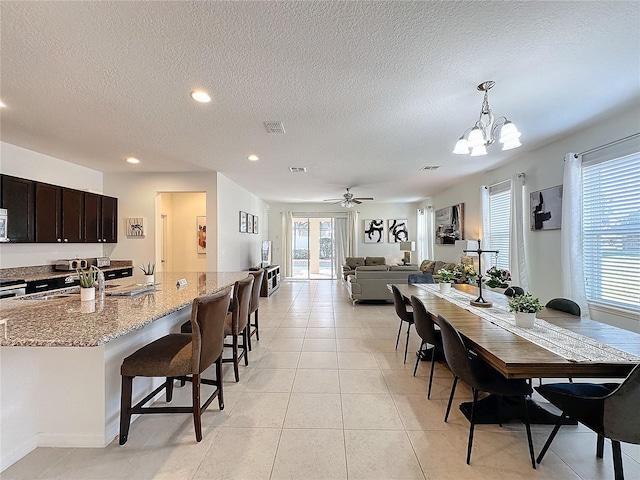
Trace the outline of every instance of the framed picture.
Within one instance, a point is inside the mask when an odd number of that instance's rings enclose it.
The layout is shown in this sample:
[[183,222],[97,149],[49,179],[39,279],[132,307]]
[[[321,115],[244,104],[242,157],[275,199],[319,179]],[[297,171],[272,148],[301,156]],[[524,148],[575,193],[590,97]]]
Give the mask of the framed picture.
[[126,235],[129,237],[136,237],[141,238],[145,237],[145,219],[142,217],[130,217],[125,219],[126,229]]
[[369,219],[364,221],[364,243],[384,243],[384,223],[382,219]]
[[253,233],[253,220],[254,216],[251,214],[247,214],[247,233]]
[[562,205],[563,185],[556,186],[530,193],[530,217],[531,231],[560,229],[562,221]]
[[197,254],[206,254],[206,216],[196,216],[197,224]]
[[254,215],[253,218],[253,232],[254,234],[258,234],[258,216]]
[[455,245],[455,240],[462,240],[464,237],[464,203],[448,207],[435,211],[435,225],[436,229],[435,236],[435,243],[441,245]]
[[388,242],[391,243],[408,242],[408,223],[407,219],[388,219]]
[[240,233],[246,233],[247,231],[247,213],[245,212],[240,211],[239,214],[239,229]]

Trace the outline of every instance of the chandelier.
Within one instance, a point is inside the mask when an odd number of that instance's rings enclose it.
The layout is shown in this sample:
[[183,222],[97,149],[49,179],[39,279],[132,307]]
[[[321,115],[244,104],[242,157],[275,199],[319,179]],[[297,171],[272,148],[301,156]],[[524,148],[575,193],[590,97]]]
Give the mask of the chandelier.
[[356,206],[356,203],[350,198],[349,198],[340,202],[340,204],[342,207],[349,208]]
[[486,148],[495,143],[498,130],[500,130],[499,142],[503,144],[503,151],[510,150],[521,146],[519,139],[521,134],[513,123],[503,116],[500,117],[496,120],[492,114],[489,106],[488,97],[488,91],[495,85],[495,81],[487,81],[478,85],[477,89],[484,92],[484,98],[479,118],[473,127],[468,128],[463,134],[457,142],[453,151],[454,154],[470,154],[470,156],[479,156],[488,154]]

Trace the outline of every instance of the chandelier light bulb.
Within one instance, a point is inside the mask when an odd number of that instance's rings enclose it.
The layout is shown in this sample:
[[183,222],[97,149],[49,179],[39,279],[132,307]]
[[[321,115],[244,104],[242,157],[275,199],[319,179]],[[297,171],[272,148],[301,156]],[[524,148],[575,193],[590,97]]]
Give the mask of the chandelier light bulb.
[[505,151],[517,148],[522,145],[518,138],[514,139],[504,143],[502,150]]
[[475,156],[482,156],[487,154],[487,151],[485,146],[484,145],[480,145],[480,146],[473,147],[470,156],[474,157]]
[[516,126],[510,121],[506,120],[504,124],[501,129],[499,143],[509,143],[513,141],[518,139],[521,135]]
[[457,154],[469,154],[469,149],[467,140],[466,140],[463,135],[457,142],[454,149],[452,153]]
[[468,146],[472,149],[476,147],[483,146],[485,142],[483,131],[477,126],[473,128],[469,134],[467,142]]

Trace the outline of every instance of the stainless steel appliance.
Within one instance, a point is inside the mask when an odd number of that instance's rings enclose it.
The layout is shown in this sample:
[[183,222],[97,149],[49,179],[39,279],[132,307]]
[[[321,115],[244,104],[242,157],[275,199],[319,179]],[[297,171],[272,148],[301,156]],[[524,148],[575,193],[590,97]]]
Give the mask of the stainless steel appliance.
[[26,284],[25,280],[21,279],[0,279],[0,299],[17,297],[25,295],[26,291]]
[[8,213],[6,209],[0,209],[0,242],[8,242],[9,240],[7,236],[8,234]]
[[87,269],[87,261],[84,259],[61,259],[56,262],[55,270],[64,271],[74,271],[77,269]]

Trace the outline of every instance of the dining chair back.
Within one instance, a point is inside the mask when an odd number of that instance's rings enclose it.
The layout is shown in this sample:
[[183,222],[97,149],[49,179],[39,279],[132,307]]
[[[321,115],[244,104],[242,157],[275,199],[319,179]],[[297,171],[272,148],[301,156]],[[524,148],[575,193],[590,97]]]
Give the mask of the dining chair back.
[[[232,356],[229,358],[223,358],[222,363],[233,362],[235,381],[239,382],[239,360],[244,357],[245,366],[248,366],[248,322],[251,297],[251,292],[254,281],[253,275],[249,275],[245,278],[235,282],[231,310],[227,315],[225,322],[224,331],[225,336],[232,336],[232,343],[223,345],[232,348]],[[238,341],[241,334],[243,339],[242,348],[242,352],[239,352],[239,343]]]
[[454,375],[454,380],[445,416],[445,422],[447,421],[454,395],[458,379],[470,386],[473,394],[473,401],[471,409],[469,437],[467,451],[467,464],[470,463],[475,423],[476,406],[480,390],[494,395],[520,397],[524,403],[525,422],[532,466],[535,470],[533,447],[526,396],[531,394],[532,390],[525,380],[517,379],[507,379],[485,362],[468,350],[460,334],[445,317],[439,315],[436,321],[441,331],[444,354],[448,365]]
[[404,297],[395,285],[391,285],[394,299],[394,305],[397,316],[400,318],[400,321],[395,348],[397,349],[403,322],[407,322],[407,335],[404,356],[404,363],[406,363],[410,333],[411,326],[414,322],[412,311],[407,310],[407,303]]
[[[257,342],[260,340],[259,335],[258,312],[260,300],[260,294],[262,286],[264,274],[265,272],[263,268],[256,271],[251,271],[248,273],[254,277],[254,282],[252,288],[248,322],[249,324],[249,336],[248,341],[249,351],[252,347],[251,342],[251,338],[255,333]],[[254,314],[254,323],[251,323],[250,315]]]
[[[432,350],[430,376],[427,393],[427,398],[430,399],[436,354],[438,352],[442,352],[442,343],[441,332],[435,330],[435,325],[425,307],[423,302],[417,296],[411,296],[411,302],[413,313],[415,329],[422,340],[420,352],[427,343],[433,345]],[[418,355],[414,369],[414,376],[415,376],[420,359]]]
[[432,274],[409,274],[408,277],[408,284],[431,284],[435,283],[435,281]]
[[511,297],[517,296],[524,295],[524,289],[518,286],[512,286],[510,287],[509,287],[505,290],[504,295]]
[[562,298],[554,298],[546,303],[545,307],[550,308],[574,315],[580,317],[581,315],[581,310],[578,304],[570,299]]
[[586,383],[561,383],[542,385],[535,388],[541,395],[562,411],[562,413],[539,455],[536,462],[540,463],[556,435],[565,417],[569,416],[593,430],[597,434],[596,457],[603,458],[604,438],[610,438],[612,446],[615,480],[622,480],[624,476],[620,442],[640,444],[640,416],[637,409],[640,404],[640,363],[634,368],[621,384],[609,383],[602,384]]

